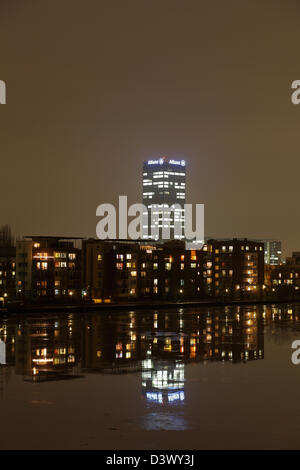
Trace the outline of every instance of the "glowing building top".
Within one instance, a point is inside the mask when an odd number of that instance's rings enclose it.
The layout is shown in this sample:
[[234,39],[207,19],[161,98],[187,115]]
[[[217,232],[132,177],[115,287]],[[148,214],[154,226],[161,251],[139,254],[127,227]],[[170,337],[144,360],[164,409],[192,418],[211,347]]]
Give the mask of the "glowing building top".
[[[179,220],[183,228],[184,220],[184,207],[186,195],[186,162],[182,159],[174,159],[163,156],[156,159],[150,159],[144,162],[143,171],[143,204],[147,207],[149,219],[148,225],[152,230],[154,223],[158,226],[160,235],[157,237],[161,239],[162,230],[169,222],[171,231],[171,238],[179,238],[174,235],[174,220]],[[181,206],[170,216],[166,208],[174,205],[174,203]],[[151,209],[157,218],[157,221],[150,220],[150,215]]]

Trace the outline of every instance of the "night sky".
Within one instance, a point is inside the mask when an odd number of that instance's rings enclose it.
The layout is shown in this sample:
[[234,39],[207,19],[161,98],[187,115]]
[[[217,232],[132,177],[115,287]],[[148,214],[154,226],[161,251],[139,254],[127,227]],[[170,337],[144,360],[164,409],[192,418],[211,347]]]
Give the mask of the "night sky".
[[300,107],[291,103],[291,82],[300,78],[299,46],[300,34],[299,22],[300,0],[79,0],[0,0],[0,78],[7,83],[7,106],[0,105],[0,153],[1,157],[0,224],[9,223],[15,235],[95,236],[97,205],[106,202],[116,203],[119,194],[127,194],[130,202],[141,202],[142,160],[163,155],[187,160],[187,202],[205,203],[205,233],[212,236],[231,237],[281,238],[285,254],[300,249],[299,196],[300,159],[299,154]]

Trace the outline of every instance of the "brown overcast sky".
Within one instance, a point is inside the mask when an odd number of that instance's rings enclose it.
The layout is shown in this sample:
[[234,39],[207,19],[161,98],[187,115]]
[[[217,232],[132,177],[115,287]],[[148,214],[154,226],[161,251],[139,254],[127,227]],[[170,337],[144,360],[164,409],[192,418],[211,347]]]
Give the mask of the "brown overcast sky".
[[10,223],[15,234],[53,234],[95,236],[97,205],[103,202],[116,202],[119,194],[128,194],[130,202],[139,202],[141,197],[141,168],[143,160],[163,154],[187,160],[187,202],[206,203],[206,234],[226,237],[237,236],[281,238],[286,252],[300,250],[299,187],[300,164],[299,146],[300,107],[291,104],[291,81],[300,78],[299,48],[300,38],[300,0],[0,0],[0,78],[7,82],[7,106],[0,105],[0,152],[1,158],[0,223]]

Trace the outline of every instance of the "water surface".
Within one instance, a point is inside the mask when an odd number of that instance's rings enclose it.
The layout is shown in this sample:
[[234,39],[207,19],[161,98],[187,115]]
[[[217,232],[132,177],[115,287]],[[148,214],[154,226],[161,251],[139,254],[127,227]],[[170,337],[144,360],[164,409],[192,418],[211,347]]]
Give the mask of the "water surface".
[[289,305],[181,309],[72,314],[14,315],[0,318],[0,414],[1,418],[0,449],[159,449],[188,448],[192,449],[237,448],[300,448],[299,392],[300,388],[300,367],[291,363],[291,342],[300,338],[300,305]]

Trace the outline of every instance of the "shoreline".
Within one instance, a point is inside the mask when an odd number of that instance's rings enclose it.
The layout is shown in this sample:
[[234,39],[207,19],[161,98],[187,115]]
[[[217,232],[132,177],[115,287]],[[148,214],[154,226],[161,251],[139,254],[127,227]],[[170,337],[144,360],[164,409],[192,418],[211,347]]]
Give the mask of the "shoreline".
[[245,299],[233,300],[227,299],[221,300],[209,300],[211,299],[189,301],[141,302],[132,302],[116,303],[116,302],[101,304],[79,304],[57,305],[38,305],[10,306],[0,308],[0,314],[14,314],[18,313],[22,314],[45,313],[56,313],[69,311],[70,312],[78,312],[101,311],[105,312],[113,310],[138,310],[153,309],[168,308],[173,309],[195,307],[218,307],[246,305],[262,305],[296,303],[300,303],[300,299],[290,298],[280,299],[276,299]]

